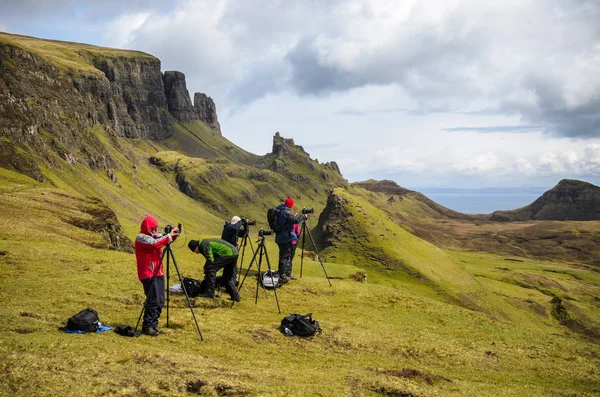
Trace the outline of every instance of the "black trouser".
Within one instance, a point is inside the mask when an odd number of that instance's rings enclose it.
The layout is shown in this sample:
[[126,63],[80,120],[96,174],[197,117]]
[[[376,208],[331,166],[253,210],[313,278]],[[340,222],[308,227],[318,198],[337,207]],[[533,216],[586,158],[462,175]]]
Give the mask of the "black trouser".
[[291,258],[293,246],[292,242],[283,244],[279,244],[279,253],[278,272],[280,277],[287,276],[291,276]]
[[239,295],[236,286],[237,264],[238,255],[219,257],[212,262],[207,262],[204,268],[205,275],[204,282],[206,289],[204,294],[214,297],[214,293],[216,280],[216,274],[218,270],[223,269],[223,276],[225,283],[225,287],[231,298],[235,300],[239,299]]
[[158,277],[153,277],[141,280],[146,298],[142,328],[145,329],[158,327],[158,322],[164,303],[164,279],[163,275]]

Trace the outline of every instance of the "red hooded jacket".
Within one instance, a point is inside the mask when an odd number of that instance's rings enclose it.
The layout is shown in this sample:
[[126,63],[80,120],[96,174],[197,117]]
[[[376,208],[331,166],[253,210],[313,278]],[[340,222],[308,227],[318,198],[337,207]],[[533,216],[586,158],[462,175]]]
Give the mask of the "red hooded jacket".
[[139,280],[143,280],[155,276],[161,276],[164,274],[161,260],[162,254],[162,248],[176,239],[172,238],[170,234],[155,238],[150,230],[159,225],[153,217],[148,216],[143,221],[140,228],[140,232],[136,238],[135,247],[138,275]]

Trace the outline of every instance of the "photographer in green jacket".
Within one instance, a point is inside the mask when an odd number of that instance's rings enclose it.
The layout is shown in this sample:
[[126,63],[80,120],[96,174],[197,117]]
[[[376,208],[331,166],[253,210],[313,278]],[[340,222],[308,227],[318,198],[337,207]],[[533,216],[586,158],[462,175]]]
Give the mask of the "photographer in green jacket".
[[188,246],[191,251],[201,254],[206,258],[206,262],[204,266],[204,272],[205,276],[203,282],[205,288],[200,296],[214,298],[215,294],[216,274],[218,270],[223,269],[223,276],[225,283],[225,288],[233,301],[240,302],[240,296],[237,290],[236,284],[238,249],[228,242],[217,238],[210,238],[201,240],[190,240]]

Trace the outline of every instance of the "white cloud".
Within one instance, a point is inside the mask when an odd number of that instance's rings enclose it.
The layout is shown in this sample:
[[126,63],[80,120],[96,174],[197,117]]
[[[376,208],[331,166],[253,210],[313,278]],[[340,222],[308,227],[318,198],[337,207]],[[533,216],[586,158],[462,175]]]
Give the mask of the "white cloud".
[[151,15],[149,12],[141,12],[143,13],[127,14],[121,15],[106,24],[103,35],[102,42],[105,46],[117,48],[127,48],[128,46],[134,38],[133,33],[140,28]]
[[[63,26],[67,15],[75,42],[80,41],[81,33],[100,32],[102,44],[145,51],[161,58],[163,70],[184,71],[190,92],[204,91],[215,99],[223,132],[231,141],[259,155],[270,150],[272,133],[276,131],[311,149],[311,155],[323,161],[336,160],[348,179],[396,175],[404,185],[495,183],[533,183],[537,178],[600,177],[600,9],[600,2],[585,0],[496,0],[401,1],[391,0],[272,1],[178,0],[172,3],[143,1],[98,3],[88,7],[69,7],[57,0],[52,0],[52,8],[30,0],[11,5],[12,14],[25,21],[31,15],[44,21],[43,26]],[[32,18],[31,31],[38,32],[42,25]],[[11,20],[0,12],[0,24]]]

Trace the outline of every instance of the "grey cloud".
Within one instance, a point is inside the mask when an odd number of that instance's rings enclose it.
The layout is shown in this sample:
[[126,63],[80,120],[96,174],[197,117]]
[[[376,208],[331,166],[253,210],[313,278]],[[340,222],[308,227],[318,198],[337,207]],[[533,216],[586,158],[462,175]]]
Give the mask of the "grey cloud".
[[[16,1],[6,0],[0,4],[0,20],[7,26],[18,24],[28,24],[45,26],[53,24],[53,20],[56,19],[56,24],[60,25],[67,21],[72,25],[74,20],[85,21],[91,25],[96,25],[125,12],[145,11],[152,9],[159,11],[165,11],[167,6],[160,0],[130,0],[126,1],[116,0],[106,0],[102,1],[86,0],[20,0]],[[171,3],[167,7],[172,8]]]
[[491,133],[497,133],[501,132],[510,133],[523,133],[539,131],[543,130],[543,127],[539,125],[520,125],[516,126],[497,126],[475,127],[460,127],[446,128],[442,131],[451,132],[468,132]]
[[[396,33],[397,39],[380,46],[371,43],[350,61],[338,61],[330,55],[343,48],[342,44],[360,45],[342,33],[330,32],[323,37],[333,37],[330,43],[318,40],[324,36],[304,37],[285,57],[292,69],[290,85],[299,95],[322,95],[372,85],[398,85],[427,109],[406,110],[407,114],[418,115],[445,111],[473,115],[506,114],[519,116],[535,125],[527,126],[490,127],[478,128],[482,132],[522,132],[536,130],[558,136],[585,138],[600,137],[600,79],[589,79],[588,87],[574,86],[565,75],[576,76],[583,72],[572,66],[581,63],[597,64],[597,68],[589,67],[586,71],[592,78],[600,66],[600,23],[600,2],[572,0],[532,3],[528,6],[515,8],[515,16],[508,13],[500,14],[496,21],[490,20],[496,31],[486,25],[485,18],[482,23],[469,23],[471,13],[494,15],[494,8],[487,10],[486,5],[467,2],[441,19],[436,27],[416,19],[390,29],[390,34]],[[497,104],[476,112],[450,110],[479,100]],[[573,90],[584,90],[590,87],[597,93],[569,104],[565,98]],[[513,99],[515,92],[528,91],[536,96],[535,102],[519,102]],[[338,114],[361,115],[366,113],[344,109]],[[503,28],[508,24],[513,25],[512,31],[521,33],[509,33]],[[521,35],[528,34],[533,29],[534,36],[524,40]],[[391,108],[386,111],[406,111],[402,108]],[[547,69],[552,71],[545,75],[539,72]]]
[[335,114],[342,115],[355,116],[362,117],[367,116],[367,112],[362,111],[358,109],[350,107],[347,107],[333,113]]
[[366,85],[372,80],[376,79],[376,76],[365,76],[354,73],[347,72],[337,67],[324,65],[319,60],[318,54],[314,47],[314,38],[304,38],[288,53],[287,58],[292,67],[292,78],[290,83],[294,87],[296,91],[303,95],[320,95],[336,91],[342,91]]
[[535,76],[528,78],[525,84],[535,96],[536,100],[534,104],[506,101],[502,103],[502,107],[508,111],[518,113],[530,120],[547,124],[546,132],[554,135],[575,138],[600,138],[600,87],[597,87],[595,95],[586,101],[575,106],[567,104],[563,92],[565,88],[552,79]]

